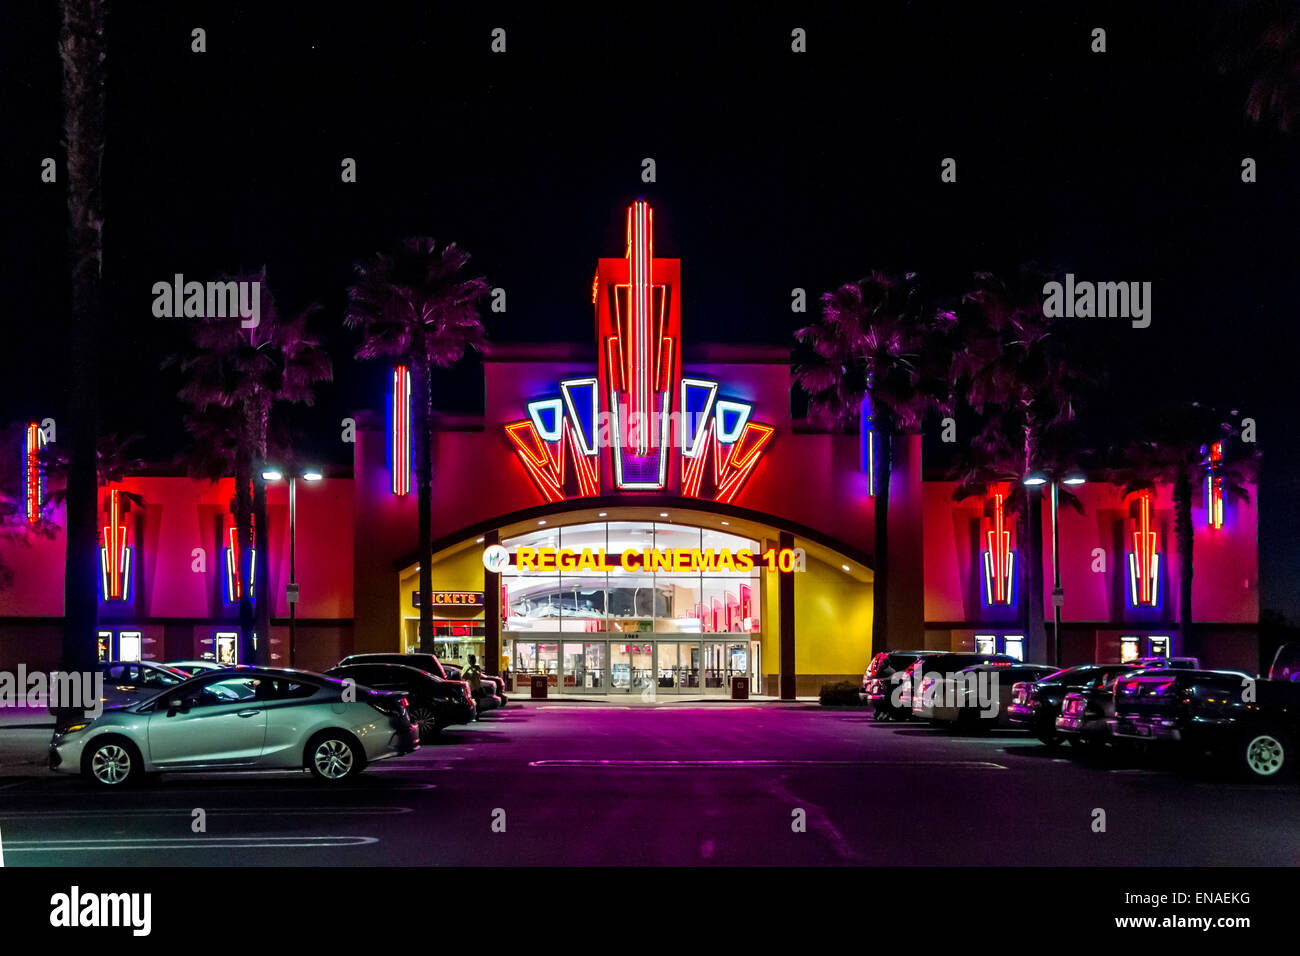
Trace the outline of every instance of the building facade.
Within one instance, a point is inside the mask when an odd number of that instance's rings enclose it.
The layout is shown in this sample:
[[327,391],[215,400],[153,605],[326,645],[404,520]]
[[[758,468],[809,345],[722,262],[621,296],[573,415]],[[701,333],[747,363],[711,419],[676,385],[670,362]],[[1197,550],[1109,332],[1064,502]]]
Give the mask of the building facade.
[[[859,679],[870,657],[874,588],[875,440],[868,427],[853,435],[820,432],[791,417],[792,372],[787,348],[695,344],[683,311],[680,260],[656,257],[652,209],[641,200],[629,207],[624,254],[598,260],[591,296],[595,338],[590,343],[492,347],[485,356],[482,416],[437,415],[432,450],[434,640],[439,656],[461,661],[474,652],[490,670],[521,677],[544,673],[555,694],[726,694],[733,677],[749,677],[754,692],[786,697],[814,694],[826,681]],[[411,454],[410,373],[400,366],[392,371],[390,391],[357,415],[353,468],[295,488],[296,618],[289,637],[289,492],[283,480],[268,485],[269,579],[273,618],[272,661],[321,670],[349,652],[409,650],[417,646],[419,553]],[[1222,502],[1209,465],[1204,499],[1195,510],[1197,642],[1183,642],[1177,627],[1178,570],[1168,489],[1135,496],[1098,481],[1074,489],[1086,507],[1059,515],[1063,662],[1193,653],[1209,665],[1257,669],[1259,598],[1256,503]],[[1041,661],[1053,658],[1046,629],[1030,626],[1023,547],[1003,504],[1008,488],[957,502],[953,483],[923,476],[919,436],[896,440],[890,489],[888,642],[894,648],[994,649]],[[104,491],[102,654],[170,659],[231,654],[242,576],[232,560],[231,484],[145,473]],[[13,579],[0,593],[0,665],[55,666],[62,610],[63,542],[57,535],[2,545]],[[1043,618],[1051,620],[1051,548],[1043,548]],[[1043,540],[1051,541],[1050,519],[1043,508]]]

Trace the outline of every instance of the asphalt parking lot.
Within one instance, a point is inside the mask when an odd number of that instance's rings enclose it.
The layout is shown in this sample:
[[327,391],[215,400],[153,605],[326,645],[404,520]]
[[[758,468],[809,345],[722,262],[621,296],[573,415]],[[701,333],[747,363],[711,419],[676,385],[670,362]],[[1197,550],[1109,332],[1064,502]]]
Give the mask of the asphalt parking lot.
[[1248,785],[1201,768],[1133,758],[1075,757],[1014,732],[958,737],[916,724],[875,723],[864,710],[821,710],[814,704],[673,704],[650,707],[524,701],[446,734],[412,755],[376,764],[354,782],[331,790],[301,774],[172,775],[150,788],[108,793],[18,759],[49,734],[34,730],[0,732],[0,837],[7,866],[84,865],[726,865],[1294,865],[1300,862],[1300,829],[1293,825],[1300,785]]

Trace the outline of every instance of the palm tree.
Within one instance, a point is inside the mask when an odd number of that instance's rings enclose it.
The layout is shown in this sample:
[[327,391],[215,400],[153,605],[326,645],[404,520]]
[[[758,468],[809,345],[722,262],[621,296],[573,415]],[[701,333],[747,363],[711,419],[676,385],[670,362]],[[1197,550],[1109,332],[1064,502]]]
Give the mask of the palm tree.
[[62,0],[61,58],[63,69],[64,131],[67,154],[68,245],[71,268],[71,326],[68,338],[69,418],[60,427],[71,456],[67,476],[65,606],[62,651],[63,667],[70,671],[90,671],[96,664],[95,630],[97,625],[99,562],[97,527],[96,445],[98,430],[98,343],[103,320],[102,257],[102,158],[104,146],[105,58],[105,3],[101,0]]
[[[1025,582],[1025,628],[1032,650],[1046,652],[1043,615],[1042,526],[1039,496],[1025,494],[1022,483],[1026,476],[1039,471],[1053,479],[1081,463],[1067,460],[1067,434],[1078,417],[1079,397],[1091,378],[1071,360],[1060,322],[1043,314],[1043,275],[1031,267],[1024,267],[1009,281],[987,272],[977,273],[958,310],[958,338],[961,344],[950,367],[953,388],[985,422],[971,444],[971,458],[956,491],[957,495],[984,494],[992,481],[1012,483],[1009,505],[1018,515]],[[1060,498],[1074,508],[1082,505],[1067,491]]]
[[1194,633],[1193,595],[1194,545],[1193,501],[1207,474],[1207,456],[1210,444],[1220,443],[1223,461],[1219,469],[1225,501],[1250,501],[1247,485],[1258,479],[1259,453],[1254,444],[1241,442],[1232,420],[1237,418],[1236,410],[1226,414],[1200,402],[1171,405],[1152,412],[1145,437],[1130,443],[1122,450],[1122,463],[1112,470],[1112,479],[1122,485],[1124,497],[1145,491],[1154,492],[1157,484],[1171,485],[1174,513],[1174,537],[1179,569],[1179,627],[1184,649]]
[[1246,73],[1249,85],[1244,112],[1253,123],[1275,123],[1281,132],[1289,132],[1300,120],[1300,7],[1286,0],[1239,0],[1223,9],[1217,33],[1226,37],[1217,55],[1219,73]]
[[[313,306],[291,318],[281,317],[267,289],[265,268],[258,275],[234,280],[260,282],[260,324],[246,329],[240,317],[206,317],[195,320],[192,330],[193,347],[187,356],[170,358],[165,364],[177,364],[188,379],[178,395],[193,407],[187,421],[196,440],[196,450],[189,458],[190,472],[214,481],[233,472],[235,479],[234,513],[239,552],[236,556],[240,569],[250,566],[246,549],[251,543],[256,563],[251,576],[258,584],[253,595],[244,587],[240,600],[241,660],[270,663],[270,597],[268,593],[269,549],[265,483],[259,475],[267,460],[272,411],[276,403],[314,404],[314,385],[333,379],[331,364],[318,338],[307,330],[308,319],[318,310]],[[251,635],[261,636],[255,648]]]
[[927,411],[947,404],[938,376],[929,373],[943,319],[927,313],[915,273],[897,277],[875,271],[866,278],[822,295],[823,315],[819,322],[796,331],[796,339],[811,347],[815,359],[794,369],[795,382],[809,395],[809,416],[821,426],[844,431],[859,423],[865,402],[877,443],[874,512],[874,589],[878,596],[873,613],[871,642],[873,655],[888,648],[888,520],[894,436],[918,431]]
[[461,271],[471,257],[452,242],[439,250],[433,238],[419,237],[402,240],[390,254],[379,254],[355,266],[356,280],[349,289],[345,326],[361,330],[364,338],[355,355],[360,359],[378,358],[409,365],[413,374],[412,437],[416,477],[420,571],[419,578],[420,612],[419,646],[422,653],[433,653],[431,545],[432,541],[432,369],[454,366],[470,350],[483,351],[487,335],[478,314],[478,303],[490,290],[484,278],[461,278]]

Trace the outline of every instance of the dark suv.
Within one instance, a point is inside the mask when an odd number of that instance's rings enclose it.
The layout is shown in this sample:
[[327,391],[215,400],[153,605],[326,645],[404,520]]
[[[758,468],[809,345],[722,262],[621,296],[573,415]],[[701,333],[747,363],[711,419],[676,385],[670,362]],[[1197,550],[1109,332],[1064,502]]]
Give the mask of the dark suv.
[[1198,754],[1208,753],[1232,765],[1250,779],[1275,780],[1293,772],[1296,761],[1295,749],[1300,733],[1300,683],[1283,680],[1254,678],[1244,672],[1175,669],[1142,671],[1117,680],[1114,695],[1115,716],[1110,723],[1112,733],[1118,738],[1149,742],[1162,746],[1177,746]]
[[418,726],[421,738],[430,739],[449,725],[470,723],[476,716],[476,707],[468,688],[463,682],[442,679],[423,670],[402,665],[368,662],[341,664],[325,672],[327,676],[339,679],[351,679],[357,684],[374,690],[401,693],[407,698],[410,720]]
[[863,701],[873,708],[874,720],[904,719],[900,710],[891,705],[891,694],[893,687],[889,679],[894,674],[904,671],[922,657],[937,655],[939,651],[911,650],[883,651],[875,655],[864,673],[861,695]]
[[[421,653],[364,653],[351,655],[342,660],[338,666],[361,663],[383,663],[410,666],[426,671],[445,680],[461,680],[460,669],[451,664],[452,672],[433,654]],[[483,674],[480,683],[480,692],[475,695],[476,707],[480,714],[496,707],[504,707],[507,701],[504,691],[504,681],[499,677]]]

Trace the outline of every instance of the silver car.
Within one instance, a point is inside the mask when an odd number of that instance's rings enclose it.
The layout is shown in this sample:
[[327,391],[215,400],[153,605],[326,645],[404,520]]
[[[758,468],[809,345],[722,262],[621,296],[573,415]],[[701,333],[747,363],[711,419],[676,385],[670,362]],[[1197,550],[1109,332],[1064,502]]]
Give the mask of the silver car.
[[268,668],[250,668],[200,675],[137,703],[104,711],[98,718],[72,722],[56,731],[48,752],[51,770],[82,774],[102,786],[121,787],[160,772],[190,771],[307,769],[321,781],[338,782],[351,778],[372,761],[410,752],[419,747],[418,729],[410,722],[406,699],[399,694],[378,692],[311,672]]

